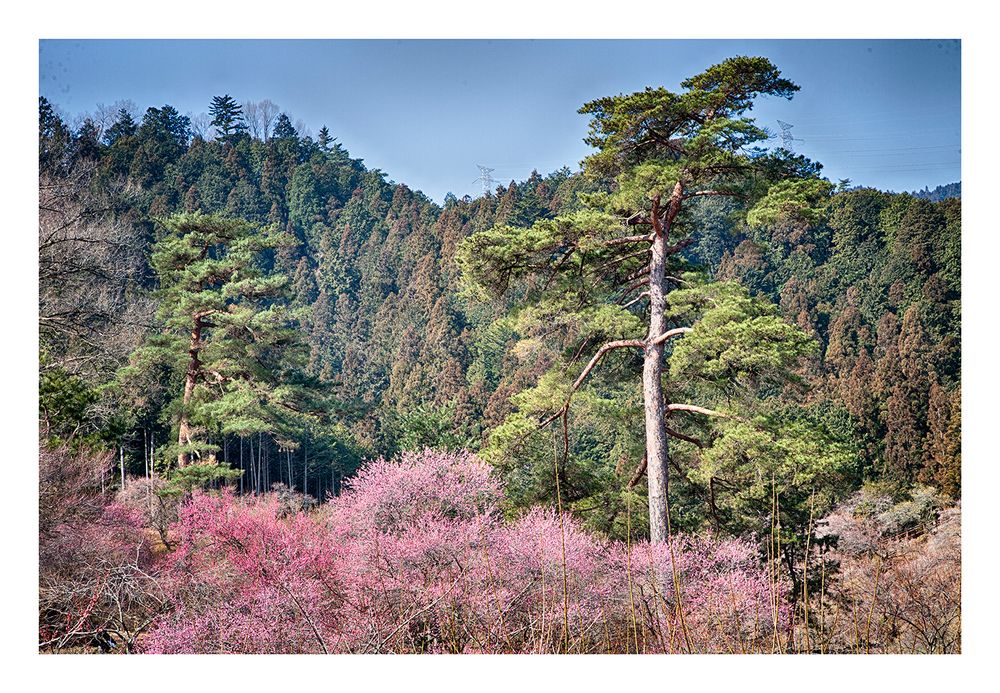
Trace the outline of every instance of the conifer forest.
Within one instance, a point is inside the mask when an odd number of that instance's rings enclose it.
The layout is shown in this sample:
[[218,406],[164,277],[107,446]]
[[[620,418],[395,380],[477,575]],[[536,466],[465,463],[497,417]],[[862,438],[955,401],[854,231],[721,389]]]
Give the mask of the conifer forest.
[[824,165],[784,145],[753,115],[756,104],[790,101],[812,85],[795,83],[770,58],[735,55],[671,83],[576,104],[587,125],[587,158],[440,203],[353,156],[332,121],[311,135],[288,108],[218,93],[197,118],[168,103],[109,109],[76,118],[43,96],[38,106],[39,653],[903,654],[961,652],[961,183],[905,194],[828,179]]

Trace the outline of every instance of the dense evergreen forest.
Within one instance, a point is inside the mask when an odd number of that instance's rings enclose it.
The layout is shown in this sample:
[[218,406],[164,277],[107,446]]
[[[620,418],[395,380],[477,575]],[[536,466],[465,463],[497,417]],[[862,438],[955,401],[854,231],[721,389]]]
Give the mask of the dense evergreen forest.
[[[42,97],[39,114],[39,396],[43,477],[87,454],[101,458],[100,487],[140,497],[168,549],[178,501],[199,488],[229,488],[237,497],[276,491],[286,502],[308,508],[340,494],[369,460],[411,455],[478,455],[505,487],[497,511],[513,520],[537,506],[556,508],[587,536],[634,541],[658,535],[645,510],[655,473],[643,425],[643,352],[598,351],[603,341],[635,342],[646,330],[649,252],[641,246],[650,230],[630,215],[624,228],[640,246],[615,245],[613,254],[579,229],[625,211],[654,176],[617,137],[635,109],[666,108],[616,97],[588,104],[596,153],[579,172],[537,173],[476,198],[448,196],[442,206],[355,158],[325,125],[315,139],[297,131],[289,114],[222,95],[213,99],[211,128],[198,127],[168,104],[71,125]],[[670,532],[748,538],[746,554],[775,564],[771,584],[786,581],[792,611],[809,617],[810,591],[829,590],[824,536],[863,517],[878,518],[881,541],[911,542],[956,508],[961,495],[961,200],[951,188],[902,195],[828,183],[819,164],[783,150],[759,149],[749,158],[765,177],[686,197],[666,256],[663,328],[691,333],[658,342],[656,360],[669,359],[660,401],[667,402],[664,493]],[[703,173],[736,155],[698,141],[697,157],[692,148],[663,164]],[[738,119],[744,103],[725,115],[740,149],[761,139]],[[625,651],[645,649],[649,635],[624,627]],[[572,630],[567,622],[552,640],[572,652]],[[958,646],[937,640],[904,646],[931,651]],[[795,90],[773,81],[767,88],[782,98]],[[711,93],[711,86],[694,80],[690,93]],[[840,574],[849,576],[851,561],[840,557]]]

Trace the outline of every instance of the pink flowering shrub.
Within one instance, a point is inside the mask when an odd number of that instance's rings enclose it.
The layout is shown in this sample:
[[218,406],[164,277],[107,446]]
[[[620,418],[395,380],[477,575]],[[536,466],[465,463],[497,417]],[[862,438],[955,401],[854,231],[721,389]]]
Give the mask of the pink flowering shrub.
[[491,550],[490,541],[502,524],[499,507],[503,492],[488,466],[469,454],[426,451],[422,453],[403,453],[397,461],[376,460],[361,470],[346,492],[318,513],[329,532],[343,532],[353,581],[343,586],[356,611],[351,618],[366,627],[350,644],[350,650],[362,652],[448,650],[465,649],[461,628],[481,618],[487,607],[483,592],[483,566]]
[[759,651],[774,626],[774,600],[767,577],[746,541],[679,538],[673,546],[681,598],[678,606],[668,548],[606,542],[584,531],[573,519],[539,507],[508,523],[499,512],[504,490],[486,465],[469,453],[409,452],[396,461],[377,460],[362,470],[344,494],[312,512],[286,513],[274,496],[240,500],[229,494],[197,494],[182,508],[176,525],[177,547],[165,563],[161,582],[174,608],[144,641],[148,652],[494,652]]
[[388,534],[409,530],[430,518],[438,518],[462,523],[481,517],[496,519],[503,493],[501,486],[488,465],[466,452],[446,453],[427,450],[421,453],[404,452],[394,461],[379,459],[364,466],[348,484],[348,489],[328,508],[332,523],[342,523],[357,532],[375,531]]
[[282,653],[330,651],[343,602],[336,588],[346,580],[337,572],[343,565],[343,547],[335,533],[328,532],[309,516],[300,512],[283,519],[279,499],[272,494],[264,497],[238,500],[228,491],[216,496],[198,493],[180,511],[180,519],[175,529],[180,540],[165,567],[162,583],[175,602],[174,611],[145,642],[146,651],[169,653],[255,652]]
[[[630,572],[626,566],[631,562],[632,602],[638,612],[639,623],[645,623],[648,635],[644,646],[642,632],[638,637],[640,651],[671,652],[732,652],[771,651],[776,634],[787,628],[790,609],[784,598],[787,588],[785,583],[772,584],[759,560],[756,548],[751,542],[740,539],[716,539],[710,536],[682,536],[674,537],[670,545],[653,545],[646,541],[634,545],[628,557],[625,546],[616,544],[611,572],[614,584],[627,588]],[[631,632],[631,639],[635,648],[636,632]]]

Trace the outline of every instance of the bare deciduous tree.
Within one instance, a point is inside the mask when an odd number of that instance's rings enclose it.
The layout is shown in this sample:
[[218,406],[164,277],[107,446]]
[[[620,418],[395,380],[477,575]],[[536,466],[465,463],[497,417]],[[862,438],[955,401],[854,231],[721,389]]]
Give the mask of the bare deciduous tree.
[[144,241],[140,227],[132,221],[126,203],[134,192],[125,182],[103,183],[99,191],[92,186],[96,164],[81,161],[64,177],[42,176],[39,182],[39,311],[40,347],[46,359],[44,367],[57,366],[72,372],[95,372],[115,365],[137,345],[145,328],[152,322],[153,302],[138,290],[145,271]]
[[267,99],[258,102],[248,101],[243,104],[243,112],[249,133],[252,138],[264,141],[268,140],[275,120],[279,111],[279,106]]
[[116,101],[110,105],[101,103],[98,104],[96,110],[89,117],[98,128],[101,136],[118,121],[120,112],[124,110],[130,114],[134,120],[140,120],[140,112],[136,104],[132,100],[124,99]]
[[214,139],[215,135],[215,130],[211,123],[212,117],[206,113],[202,112],[197,114],[188,114],[190,122],[190,129],[193,136],[201,139],[207,141]]
[[304,120],[300,119],[297,119],[294,124],[294,127],[300,138],[312,137],[313,133]]

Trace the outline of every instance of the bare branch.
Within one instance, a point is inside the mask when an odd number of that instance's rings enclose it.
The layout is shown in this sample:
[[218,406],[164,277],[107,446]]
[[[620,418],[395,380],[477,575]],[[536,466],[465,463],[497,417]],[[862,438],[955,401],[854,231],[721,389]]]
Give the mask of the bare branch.
[[416,618],[422,614],[431,610],[450,593],[463,577],[461,575],[452,582],[451,586],[430,603],[423,607],[412,612],[408,617],[398,624],[394,630],[387,636],[377,643],[370,643],[373,648],[373,652],[377,653],[381,652],[383,647],[393,639],[399,632]]
[[634,283],[624,289],[622,296],[618,299],[617,303],[620,305],[626,300],[631,293],[637,289],[641,288],[648,285],[648,281],[644,280],[639,281]]
[[622,305],[622,307],[627,309],[628,308],[642,300],[644,298],[648,298],[650,294],[648,291],[644,291],[632,300]]
[[637,212],[624,221],[626,226],[645,225],[650,225],[652,222],[648,219],[643,218],[643,214],[641,212]]
[[609,342],[600,348],[574,383],[572,389],[574,392],[580,387],[587,376],[590,372],[604,356],[609,351],[622,348],[644,348],[645,344],[643,340],[635,339],[629,340],[618,340]]

